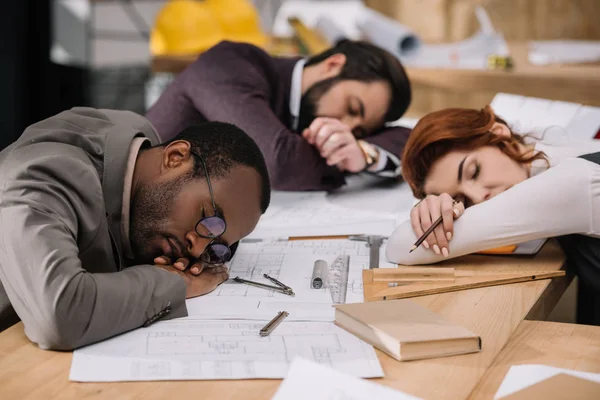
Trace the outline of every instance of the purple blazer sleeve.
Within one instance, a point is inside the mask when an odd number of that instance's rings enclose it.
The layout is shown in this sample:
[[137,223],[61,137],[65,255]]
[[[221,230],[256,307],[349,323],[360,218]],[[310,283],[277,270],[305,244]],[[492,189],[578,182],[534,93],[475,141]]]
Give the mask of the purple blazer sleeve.
[[185,70],[167,90],[156,105],[149,112],[147,116],[157,129],[163,140],[167,140],[175,136],[180,130],[193,121],[193,113],[200,113],[206,120],[228,122],[236,125],[252,137],[262,151],[265,158],[273,188],[280,190],[327,190],[339,187],[345,183],[344,174],[336,168],[328,166],[317,150],[299,135],[286,127],[273,112],[270,105],[274,100],[270,85],[264,72],[255,63],[250,61],[252,54],[244,54],[244,51],[255,53],[257,49],[249,46],[245,47],[226,42],[220,44],[202,56]]

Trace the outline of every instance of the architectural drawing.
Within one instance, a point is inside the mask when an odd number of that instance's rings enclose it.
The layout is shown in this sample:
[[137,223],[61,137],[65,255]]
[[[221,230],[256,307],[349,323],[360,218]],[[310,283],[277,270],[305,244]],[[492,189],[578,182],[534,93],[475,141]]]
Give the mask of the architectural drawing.
[[[296,241],[278,240],[254,241],[242,242],[239,246],[235,256],[229,264],[231,278],[237,277],[269,284],[273,284],[262,276],[266,273],[292,287],[296,295],[292,297],[279,293],[234,282],[233,278],[221,285],[210,294],[186,301],[190,318],[203,319],[232,319],[269,320],[279,311],[284,310],[290,312],[289,321],[333,321],[334,317],[333,301],[329,289],[311,289],[310,281],[315,260],[320,259],[324,260],[330,265],[338,255],[348,254],[350,258],[346,303],[363,302],[362,270],[369,267],[369,250],[364,242],[345,240],[306,240]],[[386,263],[382,248],[380,267],[393,267],[393,264]]]
[[77,350],[74,355],[70,379],[78,381],[115,381],[142,380],[283,378],[291,361],[298,356],[359,377],[372,377],[383,376],[380,365],[372,347],[331,323],[319,322],[284,322],[268,337],[260,337],[258,332],[264,324],[250,321],[204,321],[180,319],[160,322],[147,328],[139,329],[106,341]]
[[[266,273],[293,287],[296,292],[300,289],[309,288],[313,265],[315,260],[322,259],[330,263],[339,255],[345,254],[350,255],[350,267],[347,298],[356,301],[362,301],[362,270],[368,268],[369,258],[369,252],[364,242],[358,242],[347,240],[301,240],[297,241],[277,240],[269,240],[260,242],[241,243],[234,258],[229,264],[231,277],[240,276],[241,278],[269,283],[262,275]],[[211,296],[239,296],[250,297],[257,296],[261,297],[265,295],[265,290],[254,288],[228,281],[212,293]],[[271,297],[276,294],[280,299],[286,297],[269,291]],[[383,268],[389,263],[382,262]]]

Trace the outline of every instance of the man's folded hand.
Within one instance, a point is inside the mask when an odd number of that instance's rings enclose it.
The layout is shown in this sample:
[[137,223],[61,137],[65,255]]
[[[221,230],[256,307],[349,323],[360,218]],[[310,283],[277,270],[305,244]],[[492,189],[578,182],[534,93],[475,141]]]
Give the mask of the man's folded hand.
[[167,256],[161,256],[154,260],[157,267],[164,269],[170,272],[176,273],[184,279],[187,289],[186,294],[186,298],[191,298],[210,293],[218,286],[229,278],[228,269],[225,265],[221,264],[213,265],[204,263],[199,260],[192,261],[187,258],[180,258],[173,263]]

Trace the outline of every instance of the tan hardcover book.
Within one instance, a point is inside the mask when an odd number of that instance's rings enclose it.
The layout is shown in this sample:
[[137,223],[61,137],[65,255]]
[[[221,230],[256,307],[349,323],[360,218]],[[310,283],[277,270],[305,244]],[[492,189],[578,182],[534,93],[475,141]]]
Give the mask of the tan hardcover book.
[[453,324],[431,311],[407,299],[338,305],[335,312],[335,323],[344,329],[398,360],[403,361],[442,357],[477,352],[481,350],[481,341],[480,337],[461,326]]

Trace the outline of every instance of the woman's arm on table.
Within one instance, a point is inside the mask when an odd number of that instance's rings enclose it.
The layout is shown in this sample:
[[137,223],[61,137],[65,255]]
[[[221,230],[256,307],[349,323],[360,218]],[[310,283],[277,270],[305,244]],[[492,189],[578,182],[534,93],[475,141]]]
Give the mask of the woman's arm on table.
[[406,265],[429,264],[464,255],[501,246],[520,243],[531,240],[577,233],[585,234],[600,233],[600,199],[600,183],[600,166],[579,158],[569,159],[554,167],[517,185],[503,193],[485,202],[468,208],[462,216],[454,222],[454,234],[449,246],[449,257],[447,258],[421,246],[411,253],[409,251],[418,238],[415,234],[409,220],[398,226],[388,240],[386,254],[388,261]]

